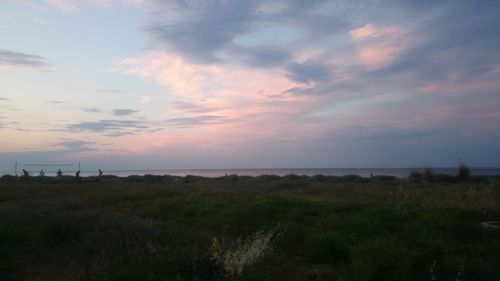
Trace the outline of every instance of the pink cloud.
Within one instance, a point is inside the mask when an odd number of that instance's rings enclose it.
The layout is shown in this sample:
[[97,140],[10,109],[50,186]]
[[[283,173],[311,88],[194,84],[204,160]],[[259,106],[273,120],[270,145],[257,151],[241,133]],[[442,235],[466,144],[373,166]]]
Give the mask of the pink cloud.
[[[189,63],[180,58],[164,52],[154,52],[138,58],[128,58],[121,61],[120,66],[125,73],[147,78],[151,78],[159,84],[166,86],[170,89],[170,95],[180,100],[195,101],[204,101],[204,105],[215,109],[210,113],[234,120],[249,120],[247,124],[256,120],[255,116],[262,116],[267,113],[289,113],[296,112],[309,103],[313,102],[316,98],[305,96],[295,96],[283,93],[288,89],[298,85],[288,80],[284,74],[278,71],[250,69],[237,66],[225,66],[197,65]],[[278,100],[282,104],[273,103],[272,100]],[[282,103],[288,103],[285,108]]]
[[411,40],[406,35],[406,31],[396,26],[378,27],[371,24],[366,24],[365,26],[351,30],[349,33],[353,41],[357,46],[358,58],[362,64],[371,69],[380,67],[388,63],[401,51],[411,45]]
[[113,0],[86,0],[88,1],[92,4],[103,7],[108,8],[112,7],[113,5]]
[[69,11],[73,11],[77,10],[77,8],[71,0],[46,0],[48,4],[55,8],[59,10],[68,12]]
[[435,94],[460,95],[462,95],[465,93],[470,94],[470,92],[478,91],[491,90],[500,90],[500,80],[490,80],[468,81],[465,82],[459,81],[453,76],[448,77],[450,78],[444,80],[426,84],[420,87],[419,90],[424,93]]
[[[94,6],[106,8],[111,8],[119,4],[131,6],[139,6],[144,4],[145,0],[86,0],[82,1],[70,0],[45,0],[45,4],[60,11],[67,12],[73,12],[78,10],[81,5],[87,4],[91,6]],[[23,3],[33,8],[39,9],[43,7],[37,5],[35,2],[36,1],[28,0]]]
[[288,80],[283,74],[275,71],[254,70],[236,66],[226,66],[198,65],[187,62],[180,57],[163,52],[154,52],[141,57],[135,58],[135,57],[123,59],[120,64],[125,73],[137,75],[143,77],[149,77],[161,84],[167,86],[172,90],[172,94],[182,97],[187,97],[205,99],[224,96],[255,98],[260,97],[259,94],[274,95],[281,95],[282,92],[296,85]]
[[383,27],[376,27],[371,24],[366,24],[365,26],[349,31],[351,37],[355,40],[363,40],[373,38],[382,37],[386,37],[403,34],[405,31],[400,28],[395,26]]
[[151,102],[152,98],[151,96],[142,96],[140,100],[141,100],[141,103],[147,103]]
[[[290,81],[283,72],[272,70],[253,69],[232,65],[198,65],[190,63],[177,56],[164,52],[153,52],[140,57],[127,58],[118,63],[118,68],[125,73],[150,79],[170,89],[169,95],[173,101],[167,113],[169,118],[181,118],[195,116],[199,114],[224,117],[221,121],[196,124],[190,127],[171,128],[166,132],[155,134],[153,145],[150,141],[134,141],[130,143],[130,151],[137,153],[147,153],[160,147],[171,148],[181,143],[185,146],[201,147],[205,148],[230,146],[237,143],[245,143],[254,140],[270,139],[292,141],[297,138],[320,133],[321,123],[303,119],[303,113],[312,108],[323,98],[315,96],[284,94],[286,90],[299,85]],[[189,110],[189,106],[199,106],[203,113],[193,110]],[[145,144],[137,147],[137,143]],[[208,108],[208,112],[202,111]],[[147,139],[153,139],[150,135]]]

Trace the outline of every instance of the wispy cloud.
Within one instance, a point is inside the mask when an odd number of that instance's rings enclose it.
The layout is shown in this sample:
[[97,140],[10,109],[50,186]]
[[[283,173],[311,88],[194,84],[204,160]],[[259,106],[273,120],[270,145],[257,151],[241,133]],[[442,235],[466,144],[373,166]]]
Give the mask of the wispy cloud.
[[205,113],[212,112],[216,111],[220,109],[219,107],[207,105],[198,103],[181,101],[176,101],[171,103],[174,109],[185,112],[194,113]]
[[51,65],[46,58],[36,55],[17,52],[10,50],[4,50],[0,49],[0,66],[15,67],[28,68],[43,71],[49,70],[51,67]]
[[99,109],[94,107],[89,107],[91,108],[82,108],[83,111],[90,113],[99,113],[103,112]]
[[321,82],[328,81],[331,77],[331,72],[328,65],[320,62],[308,60],[302,63],[294,63],[287,66],[286,68],[288,72],[287,77],[292,81],[299,83]]
[[[301,32],[308,37],[313,37],[320,33],[322,38],[337,32],[347,26],[344,19],[340,18],[338,10],[344,6],[355,6],[346,1],[339,1],[338,5],[329,5],[330,1],[289,1],[291,2],[254,0],[252,1],[211,1],[210,3],[181,1],[152,1],[150,6],[153,14],[152,20],[147,30],[157,42],[171,51],[181,55],[192,62],[205,63],[232,62],[242,62],[252,66],[265,67],[273,67],[292,62],[291,48],[283,48],[279,46],[279,41],[273,41],[272,37],[265,37],[259,43],[258,38],[244,37],[285,26],[288,33]],[[239,43],[237,39],[246,38],[255,43],[251,46]]]
[[143,103],[146,104],[151,102],[153,98],[150,96],[141,96],[140,100],[142,104]]
[[105,136],[114,137],[119,137],[131,135],[136,135],[136,133],[135,132],[125,131],[114,131],[112,132],[111,132],[104,134]]
[[190,127],[202,125],[212,124],[216,124],[228,121],[226,117],[222,116],[210,115],[199,115],[201,116],[187,117],[173,118],[166,120],[167,124],[170,124],[177,127]]
[[78,10],[84,4],[105,8],[112,8],[121,4],[125,5],[134,6],[138,6],[143,4],[145,0],[77,0],[45,0],[46,3],[51,7],[63,12],[73,12]]
[[138,112],[138,111],[130,109],[115,109],[112,111],[113,115],[118,116],[126,116],[131,115]]
[[123,131],[129,129],[146,129],[150,127],[143,122],[132,120],[100,120],[98,121],[88,121],[71,124],[67,125],[64,131],[75,132],[85,131],[96,132],[100,132]]
[[124,93],[125,91],[117,89],[95,89],[94,92],[103,93]]
[[73,153],[81,152],[86,151],[92,151],[96,150],[96,149],[88,147],[90,145],[96,143],[94,142],[85,141],[79,140],[64,140],[56,144],[62,146],[67,150],[72,152]]
[[74,1],[68,0],[46,0],[47,3],[51,6],[59,10],[67,12],[77,10],[77,8],[73,2]]

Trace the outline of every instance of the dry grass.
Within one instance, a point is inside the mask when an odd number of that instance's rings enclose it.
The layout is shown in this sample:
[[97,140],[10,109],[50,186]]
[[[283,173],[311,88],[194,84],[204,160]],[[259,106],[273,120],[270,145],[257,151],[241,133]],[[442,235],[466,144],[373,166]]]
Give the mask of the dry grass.
[[272,241],[277,232],[277,228],[267,231],[261,230],[256,232],[245,239],[239,237],[234,241],[230,242],[228,247],[224,239],[220,243],[217,238],[214,237],[210,250],[212,260],[224,271],[224,275],[230,280],[238,280],[242,275],[244,270],[262,259],[264,255],[272,250]]

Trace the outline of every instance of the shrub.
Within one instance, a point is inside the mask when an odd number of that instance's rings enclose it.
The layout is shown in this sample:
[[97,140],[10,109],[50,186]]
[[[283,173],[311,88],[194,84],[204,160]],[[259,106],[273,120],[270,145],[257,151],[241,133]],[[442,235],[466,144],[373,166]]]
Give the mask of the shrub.
[[395,181],[399,178],[393,176],[383,175],[378,175],[376,176],[372,176],[371,179],[372,181],[379,182],[384,182]]
[[434,182],[445,183],[452,183],[456,182],[456,177],[446,174],[440,173],[438,173],[434,175]]
[[434,178],[434,172],[431,166],[425,166],[422,175],[424,180],[428,181],[432,181]]
[[470,179],[470,169],[465,163],[461,162],[460,163],[458,169],[458,176],[457,174],[458,179],[462,181],[466,181]]
[[413,170],[415,171],[411,171],[409,177],[407,178],[411,181],[416,182],[420,182],[423,178],[422,172],[421,174],[420,172]]
[[6,174],[4,176],[3,174],[0,178],[1,181],[6,181],[11,182],[16,180],[17,178],[17,177],[12,175]]
[[301,177],[295,174],[289,174],[287,175],[282,178],[289,180],[297,180],[301,178]]
[[369,179],[364,178],[358,175],[345,175],[341,177],[340,180],[344,182],[369,182]]

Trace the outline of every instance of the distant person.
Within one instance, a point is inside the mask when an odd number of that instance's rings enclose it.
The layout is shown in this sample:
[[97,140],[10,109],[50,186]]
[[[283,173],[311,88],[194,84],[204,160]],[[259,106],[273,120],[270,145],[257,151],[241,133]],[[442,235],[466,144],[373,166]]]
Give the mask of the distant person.
[[99,176],[100,178],[103,174],[103,171],[101,169],[97,170],[99,171]]
[[41,177],[45,176],[43,169],[42,168],[39,174],[39,176],[43,176]]
[[60,168],[57,172],[57,176],[59,177],[63,175],[63,173]]
[[76,173],[76,177],[79,177],[80,175],[80,171],[77,171]]
[[27,170],[23,169],[23,176],[25,177],[29,177],[29,174]]

